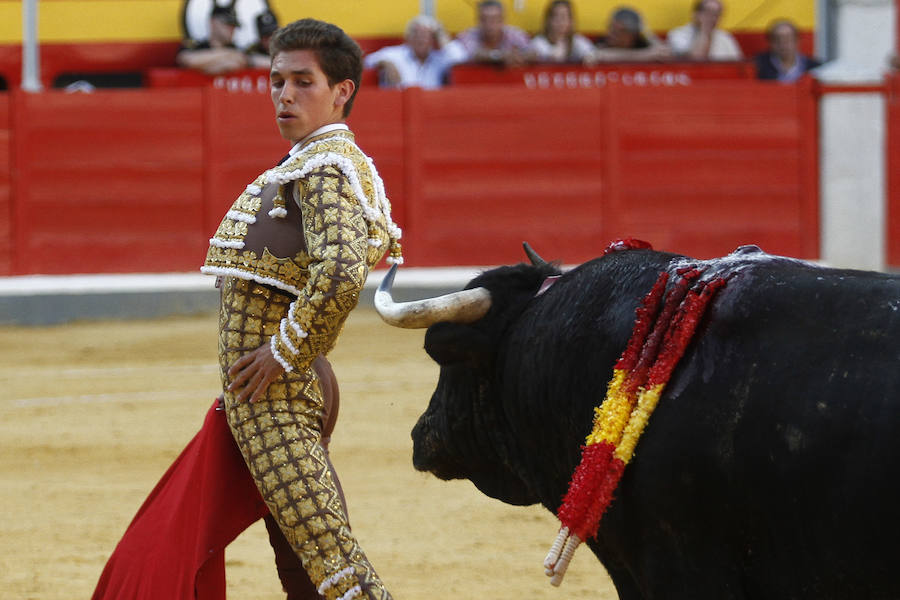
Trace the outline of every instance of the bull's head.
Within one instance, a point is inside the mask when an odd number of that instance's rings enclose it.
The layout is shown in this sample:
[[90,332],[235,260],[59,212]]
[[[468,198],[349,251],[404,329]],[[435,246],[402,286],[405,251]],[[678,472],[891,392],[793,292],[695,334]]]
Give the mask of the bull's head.
[[396,304],[390,294],[396,268],[392,267],[376,293],[375,306],[382,318],[391,325],[409,328],[426,328],[425,350],[441,367],[439,380],[428,407],[411,432],[414,445],[413,462],[416,469],[430,472],[443,480],[468,478],[485,494],[510,504],[532,504],[540,500],[525,481],[515,459],[514,433],[508,426],[499,393],[500,379],[496,359],[506,333],[547,276],[559,274],[557,267],[542,260],[525,244],[532,264],[498,268],[484,273],[470,282],[464,290],[436,298]]

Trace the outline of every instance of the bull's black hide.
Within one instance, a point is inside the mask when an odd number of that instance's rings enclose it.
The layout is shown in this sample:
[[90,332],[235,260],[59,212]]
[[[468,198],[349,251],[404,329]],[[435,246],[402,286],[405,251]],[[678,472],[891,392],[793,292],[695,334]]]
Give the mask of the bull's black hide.
[[[618,489],[617,495],[590,546],[607,569],[622,599],[819,599],[900,598],[898,567],[900,536],[900,403],[900,277],[870,272],[827,269],[746,249],[740,262],[727,263],[738,272],[716,297],[668,385]],[[467,287],[484,286],[492,293],[492,308],[484,318],[470,325],[439,323],[426,331],[425,348],[442,368],[430,405],[413,430],[415,466],[445,479],[468,478],[487,495],[512,504],[540,503],[555,514],[592,424],[592,409],[601,403],[615,362],[631,334],[636,306],[674,256],[646,249],[611,253],[564,274],[544,295],[534,295],[550,268],[521,265],[493,270],[479,276]],[[556,531],[547,531],[548,547]]]

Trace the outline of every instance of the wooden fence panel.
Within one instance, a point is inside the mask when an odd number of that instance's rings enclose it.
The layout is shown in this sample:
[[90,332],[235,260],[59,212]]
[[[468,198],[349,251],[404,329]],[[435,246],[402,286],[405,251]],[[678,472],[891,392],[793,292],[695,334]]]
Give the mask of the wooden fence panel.
[[91,94],[39,93],[14,92],[14,149],[17,178],[14,215],[15,273],[98,273],[196,270],[197,258],[204,245],[202,214],[202,108],[199,88],[161,91],[98,91]]
[[[487,265],[521,261],[521,241],[529,241],[544,257],[572,264],[597,256],[612,238],[642,237],[658,248],[705,257],[727,253],[743,243],[756,243],[769,252],[809,258],[818,257],[818,174],[816,101],[810,85],[782,86],[751,81],[703,82],[677,89],[624,86],[583,89],[540,89],[479,85],[428,91],[409,89],[401,92],[368,89],[358,98],[349,122],[361,147],[374,158],[393,203],[395,219],[402,228],[409,266]],[[54,92],[0,96],[0,135],[7,130],[7,157],[0,137],[0,212],[8,215],[5,235],[0,218],[0,266],[7,274],[194,271],[202,261],[208,240],[231,201],[256,175],[276,162],[290,147],[278,134],[267,95],[258,90],[236,92],[209,86],[70,94]]]

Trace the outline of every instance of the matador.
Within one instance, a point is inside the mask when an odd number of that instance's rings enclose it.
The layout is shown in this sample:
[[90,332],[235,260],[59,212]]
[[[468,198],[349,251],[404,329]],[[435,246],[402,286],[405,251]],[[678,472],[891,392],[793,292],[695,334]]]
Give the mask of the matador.
[[271,92],[280,133],[294,143],[287,160],[259,175],[236,199],[212,238],[202,271],[217,276],[221,292],[218,347],[227,421],[250,472],[268,508],[320,594],[328,599],[391,598],[351,532],[335,478],[321,442],[324,410],[322,389],[312,362],[332,349],[351,310],[356,306],[368,272],[388,253],[390,262],[401,262],[400,229],[393,223],[383,185],[371,159],[360,150],[345,122],[359,84],[361,72],[361,50],[339,27],[306,18],[281,28],[272,39]]

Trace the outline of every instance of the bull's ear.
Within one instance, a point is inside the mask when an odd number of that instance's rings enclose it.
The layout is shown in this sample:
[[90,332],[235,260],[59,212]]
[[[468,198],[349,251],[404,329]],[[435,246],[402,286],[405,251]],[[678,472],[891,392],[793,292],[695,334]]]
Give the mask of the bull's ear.
[[425,336],[425,351],[441,366],[472,361],[479,362],[487,358],[492,350],[489,338],[481,331],[469,325],[442,322],[429,327]]

